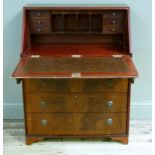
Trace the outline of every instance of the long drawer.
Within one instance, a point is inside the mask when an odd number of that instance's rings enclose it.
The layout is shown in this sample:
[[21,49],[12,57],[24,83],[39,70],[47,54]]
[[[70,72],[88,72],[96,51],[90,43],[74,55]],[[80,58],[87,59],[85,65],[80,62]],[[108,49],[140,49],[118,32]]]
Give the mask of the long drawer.
[[56,93],[58,94],[50,93],[27,93],[26,95],[25,93],[26,112],[95,112],[126,112],[127,108],[127,94],[125,93],[101,93],[97,94],[91,93],[87,94],[83,93],[69,93],[71,94],[65,93]]
[[94,93],[101,92],[127,92],[128,84],[128,79],[123,79],[117,78],[119,79],[28,79],[24,80],[24,84],[25,92],[96,92]]
[[28,124],[27,128],[27,132],[30,136],[31,134],[36,135],[85,135],[89,135],[102,134],[106,135],[115,134],[126,134],[126,114],[124,113],[105,113],[103,114],[99,113],[93,114],[95,113],[28,113],[27,116],[27,124]]

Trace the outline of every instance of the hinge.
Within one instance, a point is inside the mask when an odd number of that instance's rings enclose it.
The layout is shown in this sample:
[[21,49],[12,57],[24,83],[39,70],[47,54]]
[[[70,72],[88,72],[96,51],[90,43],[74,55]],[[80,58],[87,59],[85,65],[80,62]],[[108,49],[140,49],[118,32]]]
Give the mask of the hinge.
[[81,73],[72,73],[71,77],[76,78],[80,78],[81,77]]
[[120,58],[124,56],[122,55],[112,55],[112,57],[116,58]]
[[39,55],[32,55],[29,57],[34,58],[39,58],[41,56]]
[[82,56],[80,55],[72,55],[72,58],[80,58]]

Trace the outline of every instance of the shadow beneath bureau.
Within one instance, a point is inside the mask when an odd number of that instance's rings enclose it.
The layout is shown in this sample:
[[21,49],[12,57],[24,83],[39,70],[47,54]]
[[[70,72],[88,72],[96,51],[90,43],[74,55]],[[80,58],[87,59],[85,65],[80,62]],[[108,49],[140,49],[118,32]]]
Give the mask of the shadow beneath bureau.
[[88,142],[93,141],[98,141],[109,142],[114,141],[119,142],[123,144],[128,144],[128,139],[127,135],[126,137],[103,137],[102,139],[100,135],[100,138],[96,137],[92,138],[94,137],[88,138],[83,138],[72,136],[68,137],[67,135],[66,139],[64,136],[63,138],[57,137],[47,137],[49,138],[45,137],[37,136],[38,137],[31,136],[27,136],[26,139],[26,145],[31,145],[33,143],[41,141],[49,141],[47,142],[52,141],[62,141],[66,142],[66,141],[68,142],[81,141],[79,142],[84,141],[82,142],[90,141]]

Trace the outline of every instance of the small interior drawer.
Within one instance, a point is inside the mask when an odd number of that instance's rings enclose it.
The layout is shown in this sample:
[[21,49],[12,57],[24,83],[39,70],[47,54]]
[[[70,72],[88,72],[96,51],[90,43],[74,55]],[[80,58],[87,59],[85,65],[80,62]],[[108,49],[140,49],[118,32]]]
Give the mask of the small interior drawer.
[[31,11],[29,12],[29,16],[30,18],[37,17],[48,17],[49,19],[50,15],[50,12],[48,11],[39,10],[37,11]]
[[46,28],[44,24],[44,26],[42,25],[38,25],[40,26],[31,26],[30,29],[31,33],[39,33],[37,34],[45,33],[49,33],[50,31],[50,27],[46,26]]
[[117,18],[115,17],[123,18],[124,13],[122,11],[112,10],[110,11],[106,11],[103,13],[103,17],[106,18]]
[[124,32],[123,27],[119,26],[104,26],[103,31],[104,34],[119,34]]
[[106,26],[108,25],[113,26],[122,26],[123,24],[123,19],[121,18],[104,18],[103,21],[103,25]]
[[30,26],[49,26],[50,28],[50,20],[47,18],[32,18],[30,21]]

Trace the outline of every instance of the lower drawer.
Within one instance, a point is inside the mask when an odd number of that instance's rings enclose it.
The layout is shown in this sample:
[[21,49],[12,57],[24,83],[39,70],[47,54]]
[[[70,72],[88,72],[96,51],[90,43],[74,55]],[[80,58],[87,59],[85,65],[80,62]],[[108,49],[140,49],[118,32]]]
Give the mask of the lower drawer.
[[117,134],[126,134],[126,113],[103,113],[105,114],[99,113],[49,113],[28,113],[26,117],[27,117],[27,134],[32,135],[56,135],[89,135],[102,134],[106,135]]

